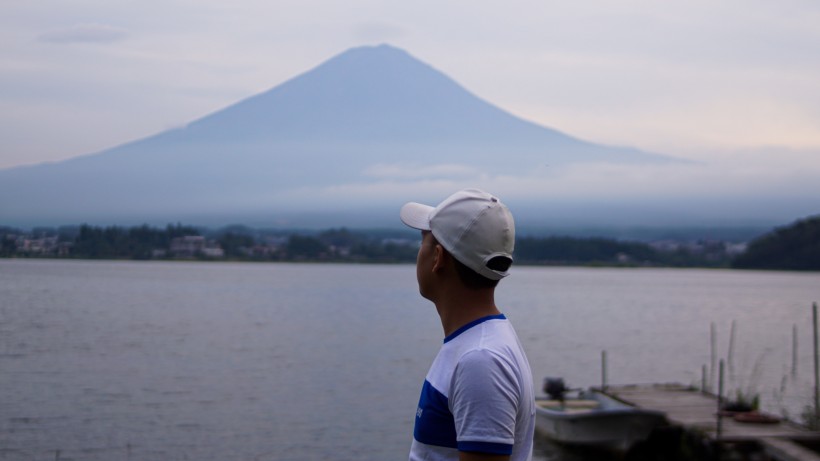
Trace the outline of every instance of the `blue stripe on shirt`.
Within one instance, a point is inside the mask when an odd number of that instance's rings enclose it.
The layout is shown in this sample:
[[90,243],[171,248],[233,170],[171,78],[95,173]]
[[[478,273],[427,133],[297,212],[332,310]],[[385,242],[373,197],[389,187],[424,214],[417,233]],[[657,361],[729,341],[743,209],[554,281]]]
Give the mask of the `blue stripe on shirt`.
[[425,380],[422,390],[416,416],[414,431],[414,437],[417,441],[425,444],[453,448],[457,448],[455,425],[453,416],[449,409],[448,399],[431,385],[429,381]]

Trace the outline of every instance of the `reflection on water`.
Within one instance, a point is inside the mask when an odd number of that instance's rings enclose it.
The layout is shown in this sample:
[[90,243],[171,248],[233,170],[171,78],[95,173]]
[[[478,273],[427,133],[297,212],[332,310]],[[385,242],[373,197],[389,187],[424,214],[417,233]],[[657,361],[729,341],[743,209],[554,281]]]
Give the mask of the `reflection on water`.
[[[416,404],[424,375],[443,338],[434,307],[418,296],[413,266],[120,262],[0,260],[0,459],[123,460],[249,460],[406,459]],[[497,301],[516,327],[529,356],[538,388],[543,376],[563,376],[570,386],[592,386],[600,381],[599,351],[608,350],[610,383],[665,381],[699,383],[701,366],[709,363],[709,323],[716,322],[721,357],[726,354],[730,322],[737,321],[735,371],[730,388],[755,388],[767,406],[796,409],[811,399],[810,302],[820,299],[819,275],[720,271],[544,268],[519,268],[499,288]],[[585,453],[563,450],[538,439],[535,459],[571,461],[589,458]],[[798,324],[800,370],[796,378],[781,379],[791,360],[792,325]]]

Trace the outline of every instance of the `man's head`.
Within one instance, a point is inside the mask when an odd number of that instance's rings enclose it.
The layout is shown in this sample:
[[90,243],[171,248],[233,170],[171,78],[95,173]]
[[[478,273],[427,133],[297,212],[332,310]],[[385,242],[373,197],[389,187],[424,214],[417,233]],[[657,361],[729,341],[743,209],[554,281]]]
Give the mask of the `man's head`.
[[513,253],[515,236],[514,223],[511,213],[497,198],[485,192],[475,189],[465,189],[452,195],[435,207],[412,202],[404,205],[400,213],[401,220],[410,227],[431,233],[435,242],[439,244],[455,259],[457,271],[462,282],[471,287],[492,287],[502,278],[507,276]]

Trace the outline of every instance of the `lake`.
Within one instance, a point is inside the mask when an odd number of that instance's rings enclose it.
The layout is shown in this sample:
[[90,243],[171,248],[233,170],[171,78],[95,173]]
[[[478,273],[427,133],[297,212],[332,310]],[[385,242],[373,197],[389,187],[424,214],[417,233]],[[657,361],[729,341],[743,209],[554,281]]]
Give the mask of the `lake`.
[[[0,264],[0,460],[245,460],[406,459],[422,380],[444,336],[433,306],[418,295],[413,265],[366,265],[28,260],[1,259]],[[708,270],[517,267],[499,286],[496,301],[515,326],[531,362],[537,390],[544,376],[561,376],[574,387],[601,383],[600,351],[607,351],[610,384],[669,382],[700,385],[702,366],[711,369],[710,324],[716,327],[718,356],[729,360],[731,324],[737,325],[726,379],[728,390],[760,394],[765,410],[797,416],[813,395],[811,303],[820,300],[820,274]],[[570,460],[577,456],[539,441],[535,459]],[[797,325],[797,372],[792,374],[793,330]]]

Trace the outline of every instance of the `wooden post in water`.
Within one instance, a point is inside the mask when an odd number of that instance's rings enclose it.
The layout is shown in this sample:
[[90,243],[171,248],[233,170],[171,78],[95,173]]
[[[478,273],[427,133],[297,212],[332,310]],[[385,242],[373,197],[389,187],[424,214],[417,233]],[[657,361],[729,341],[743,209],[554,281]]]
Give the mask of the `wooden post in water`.
[[707,385],[707,367],[704,363],[704,365],[702,365],[702,371],[701,388],[701,392],[705,394],[706,393],[708,392]]
[[735,339],[736,329],[736,322],[734,319],[731,324],[730,337],[727,356],[727,361],[730,381],[734,381],[734,365],[733,356]]
[[716,327],[714,321],[710,325],[710,346],[711,358],[710,369],[709,384],[710,392],[714,390],[716,366]]
[[792,359],[791,376],[794,380],[797,376],[798,348],[797,329],[797,325],[793,323],[792,340],[792,344],[793,348],[792,355]]
[[818,355],[818,326],[817,303],[815,302],[812,309],[813,315],[813,325],[814,347],[814,393],[815,425],[819,419],[820,421],[820,365]]
[[604,349],[601,354],[602,370],[601,381],[602,379],[601,388],[604,391],[606,391],[607,385],[607,355]]
[[721,359],[719,367],[719,377],[718,396],[717,403],[718,401],[717,412],[717,420],[716,439],[719,440],[722,434],[722,414],[723,404],[724,382],[724,361]]

